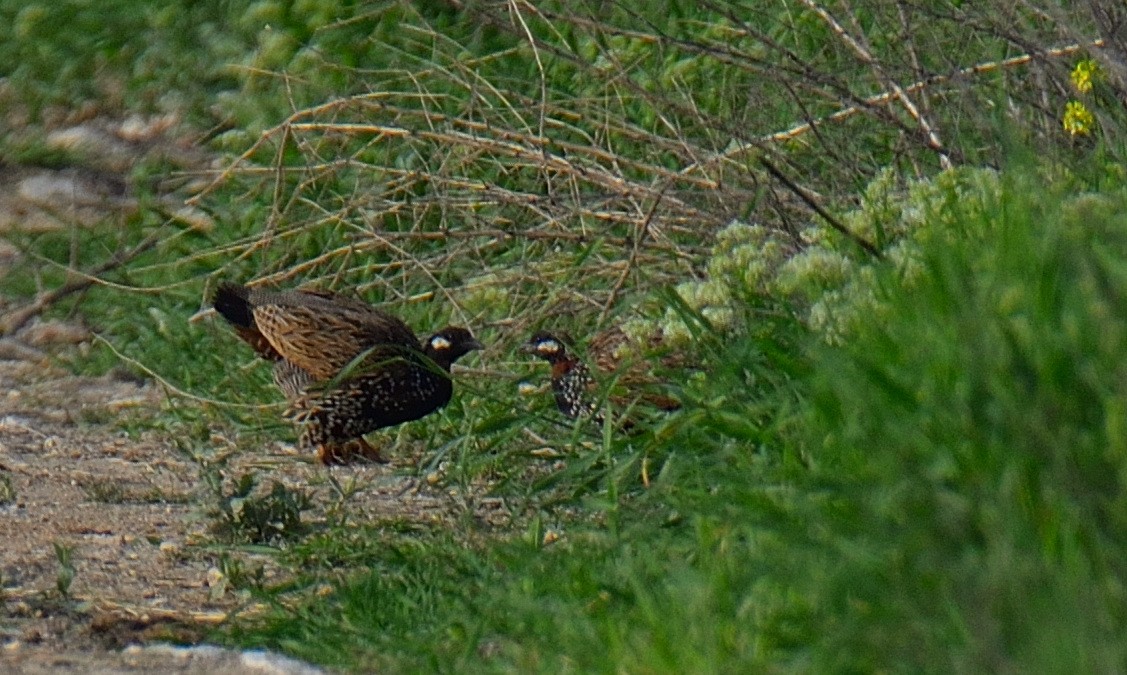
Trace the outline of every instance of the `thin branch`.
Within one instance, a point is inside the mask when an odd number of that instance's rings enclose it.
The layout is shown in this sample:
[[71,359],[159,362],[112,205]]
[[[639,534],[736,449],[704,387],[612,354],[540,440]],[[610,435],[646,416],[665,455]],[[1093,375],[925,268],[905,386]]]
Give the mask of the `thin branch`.
[[945,169],[951,168],[951,162],[937,134],[931,124],[923,117],[918,108],[903,89],[887,74],[880,63],[862,43],[863,38],[855,38],[825,9],[811,0],[799,0],[824,20],[839,37],[857,56],[862,62],[871,67],[883,86],[891,90],[893,96],[900,101],[907,112],[918,124],[928,140],[928,145],[939,154],[941,167]]
[[56,302],[75,293],[86,289],[99,282],[98,276],[122,266],[149,250],[166,237],[165,233],[158,229],[129,250],[119,250],[111,258],[80,277],[72,278],[59,287],[38,295],[33,302],[18,309],[11,311],[0,317],[0,335],[11,335],[23,327],[26,323]]
[[[864,99],[864,104],[847,107],[813,121],[799,124],[788,129],[761,137],[754,143],[742,143],[715,156],[703,163],[690,165],[682,169],[683,174],[700,171],[716,163],[733,159],[756,148],[760,144],[785,142],[794,139],[830,122],[837,122],[865,112],[869,108],[888,104],[898,95],[893,91],[887,91]],[[902,88],[904,93],[914,93],[927,87],[949,82],[962,78],[1029,63],[1039,56],[1060,57],[1072,55],[1088,49],[1103,48],[1106,44],[1102,38],[1088,43],[1078,43],[1048,50],[1038,54],[1025,54],[998,61],[979,64],[960,69],[950,74],[933,76]]]
[[801,187],[792,181],[768,160],[764,158],[759,158],[759,162],[764,168],[826,221],[829,225],[852,241],[876,259],[884,259],[882,254],[875,245],[849,230],[835,217],[826,210]]
[[237,408],[263,411],[280,408],[283,404],[238,404],[199,396],[186,391],[178,387],[154,371],[143,363],[126,355],[117,349],[109,340],[98,334],[94,334],[94,339],[108,348],[117,358],[144,373],[158,383],[167,391],[180,397],[200,403],[209,404],[229,408]]
[[635,264],[642,244],[646,238],[650,225],[668,187],[668,182],[661,190],[646,214],[644,219],[638,228],[631,250],[630,255],[622,271],[611,290],[600,315],[597,324],[602,325],[609,314],[613,305],[625,284],[631,271],[635,268]]

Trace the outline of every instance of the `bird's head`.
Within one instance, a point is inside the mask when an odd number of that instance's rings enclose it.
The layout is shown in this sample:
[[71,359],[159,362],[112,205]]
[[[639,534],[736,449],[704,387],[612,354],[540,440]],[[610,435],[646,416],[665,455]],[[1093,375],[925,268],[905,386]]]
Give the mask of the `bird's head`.
[[426,342],[424,348],[425,354],[437,363],[447,368],[458,359],[471,351],[484,349],[483,345],[473,337],[469,330],[460,327],[448,326],[431,336]]
[[541,331],[534,334],[521,348],[522,352],[533,354],[550,362],[554,363],[567,357],[566,349],[562,341],[550,333],[545,331]]

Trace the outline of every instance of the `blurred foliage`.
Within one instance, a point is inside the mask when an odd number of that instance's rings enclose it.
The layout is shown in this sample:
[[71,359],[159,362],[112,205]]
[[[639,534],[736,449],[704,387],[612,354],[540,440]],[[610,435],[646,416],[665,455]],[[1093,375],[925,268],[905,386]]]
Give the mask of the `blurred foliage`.
[[1127,657],[1123,607],[1125,522],[1116,515],[1125,507],[1123,412],[1127,394],[1121,356],[1127,349],[1124,240],[1123,193],[1071,196],[1038,180],[1011,178],[985,210],[971,200],[951,202],[938,213],[962,224],[959,237],[933,237],[921,247],[915,283],[905,284],[899,274],[882,274],[877,282],[887,308],[879,320],[868,321],[838,350],[822,350],[814,384],[811,450],[827,500],[816,499],[815,517],[833,517],[834,527],[823,538],[831,566],[810,577],[820,600],[810,606],[825,649],[818,656],[820,667],[886,667],[894,663],[923,670],[944,662],[959,670],[1115,670]]
[[[277,600],[269,617],[232,627],[232,640],[274,647],[342,669],[697,672],[784,669],[824,671],[1122,671],[1124,644],[1124,326],[1123,57],[1114,50],[1052,52],[1063,43],[1090,44],[1101,16],[1049,6],[948,1],[804,6],[751,2],[383,2],[39,3],[0,0],[0,98],[14,120],[54,127],[60,108],[95,101],[105,114],[176,112],[206,130],[213,150],[241,157],[200,202],[221,227],[189,230],[148,209],[84,232],[12,235],[26,258],[3,281],[5,294],[28,298],[158,232],[158,245],[52,311],[81,313],[114,347],[76,358],[76,368],[105,371],[123,355],[207,402],[168,413],[186,452],[213,455],[211,427],[236,419],[243,443],[283,428],[259,408],[222,405],[280,399],[263,365],[221,325],[187,322],[217,278],[354,290],[421,327],[466,322],[490,347],[446,411],[393,433],[424,447],[417,471],[447,491],[461,518],[455,532],[375,523],[310,532],[301,519],[312,503],[303,490],[205,471],[212,516],[227,542],[286,543],[298,599],[229,564],[223,574]],[[653,334],[689,366],[668,375],[684,407],[627,437],[566,424],[545,401],[518,402],[511,383],[530,366],[508,355],[535,328],[560,325],[584,337],[618,324],[649,354]],[[517,525],[499,532],[480,520],[471,501],[484,495],[505,503]],[[811,212],[811,202],[874,247],[868,255]],[[1074,96],[1089,116],[1072,120],[1085,134],[1067,134],[1060,116]],[[787,185],[764,170],[764,159],[799,185]],[[132,177],[140,192],[163,167]],[[914,112],[893,94],[893,82],[915,101]]]

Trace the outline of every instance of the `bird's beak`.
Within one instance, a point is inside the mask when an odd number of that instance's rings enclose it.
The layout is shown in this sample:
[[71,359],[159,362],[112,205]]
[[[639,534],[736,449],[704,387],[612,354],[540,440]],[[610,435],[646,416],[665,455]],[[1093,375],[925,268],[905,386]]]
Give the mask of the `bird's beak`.
[[484,350],[485,346],[480,342],[476,339],[472,339],[467,343],[465,345],[468,350]]
[[525,343],[519,347],[519,352],[524,353],[533,354],[537,352],[537,348],[535,344],[529,343]]

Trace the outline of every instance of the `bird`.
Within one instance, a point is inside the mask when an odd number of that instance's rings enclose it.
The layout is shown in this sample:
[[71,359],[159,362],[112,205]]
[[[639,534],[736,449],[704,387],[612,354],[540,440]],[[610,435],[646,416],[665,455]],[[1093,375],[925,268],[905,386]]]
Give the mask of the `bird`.
[[[551,365],[551,385],[557,408],[565,416],[572,419],[590,418],[601,424],[604,418],[599,409],[600,400],[598,382],[587,364],[570,353],[563,340],[550,332],[538,331],[521,347],[522,351],[540,357]],[[620,329],[615,328],[595,336],[588,344],[588,351],[601,374],[614,375],[622,366],[617,351],[630,340]],[[618,381],[629,389],[643,389],[655,381],[644,374],[644,366],[639,363],[618,374]],[[665,411],[676,410],[681,404],[675,399],[652,391],[640,393],[634,397]],[[619,408],[629,407],[633,402],[630,397],[610,396],[611,401]],[[634,420],[625,417],[619,424],[625,430],[634,427]]]
[[525,352],[533,354],[548,362],[551,367],[550,381],[558,410],[567,417],[574,419],[593,415],[597,409],[596,388],[597,384],[586,364],[570,354],[562,341],[548,331],[540,331],[535,333],[521,349]]
[[222,282],[214,293],[211,305],[259,356],[273,363],[273,379],[290,404],[284,415],[299,425],[299,447],[313,449],[323,464],[347,464],[355,457],[383,463],[387,460],[362,437],[369,432],[421,418],[445,406],[452,397],[451,365],[463,355],[484,348],[465,327],[447,326],[421,343],[412,329],[400,319],[359,300],[328,291],[304,289],[273,291]]

